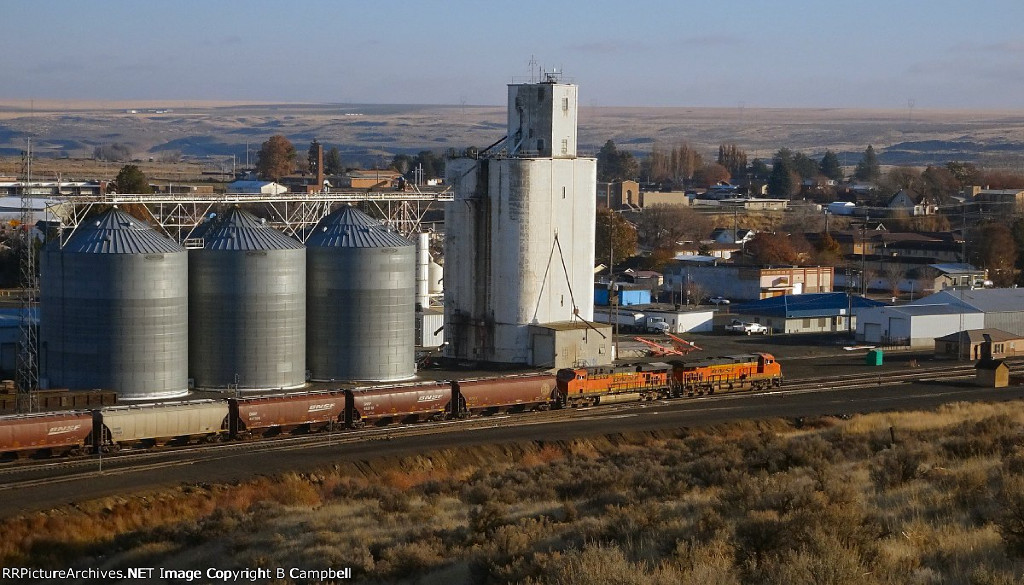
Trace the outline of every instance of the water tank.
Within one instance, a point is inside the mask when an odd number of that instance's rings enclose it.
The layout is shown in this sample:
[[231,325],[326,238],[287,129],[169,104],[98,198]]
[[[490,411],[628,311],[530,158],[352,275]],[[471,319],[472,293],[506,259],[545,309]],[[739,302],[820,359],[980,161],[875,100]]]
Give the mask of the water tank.
[[40,337],[39,350],[40,377],[48,378],[50,386],[77,389],[107,389],[117,392],[119,400],[144,400],[180,397],[188,394],[188,338],[187,261],[185,249],[131,216],[115,208],[83,221],[62,248],[56,240],[48,244],[41,255]]
[[188,251],[189,289],[189,372],[197,388],[231,388],[242,390],[289,389],[305,385],[306,301],[306,278],[305,249],[298,241],[270,227],[267,222],[235,207],[202,225],[193,236],[193,241],[202,242],[202,246]]
[[415,376],[414,348],[415,245],[355,208],[345,205],[322,219],[307,239],[307,366],[314,380],[347,380],[390,381],[406,379]]

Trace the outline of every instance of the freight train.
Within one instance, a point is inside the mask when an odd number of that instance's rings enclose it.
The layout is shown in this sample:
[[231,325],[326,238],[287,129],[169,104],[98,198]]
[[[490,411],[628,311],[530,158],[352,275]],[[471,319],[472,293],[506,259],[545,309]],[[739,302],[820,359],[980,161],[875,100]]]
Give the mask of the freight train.
[[289,394],[109,407],[91,410],[0,416],[0,456],[12,457],[27,454],[71,455],[178,444],[236,440],[377,425],[458,418],[486,414],[670,398],[724,391],[776,387],[782,385],[781,367],[770,354],[762,353],[709,359],[689,363],[562,369],[556,375],[536,374],[293,393]]

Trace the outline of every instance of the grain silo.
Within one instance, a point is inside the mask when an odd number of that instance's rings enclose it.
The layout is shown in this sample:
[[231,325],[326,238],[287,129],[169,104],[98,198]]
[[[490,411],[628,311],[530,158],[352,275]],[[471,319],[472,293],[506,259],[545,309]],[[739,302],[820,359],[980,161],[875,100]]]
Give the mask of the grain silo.
[[410,378],[415,375],[414,349],[415,245],[352,206],[344,206],[322,219],[307,240],[307,366],[314,380],[351,380],[390,381]]
[[234,388],[239,390],[288,389],[305,385],[306,301],[306,279],[305,250],[301,243],[270,227],[265,221],[237,208],[233,209],[207,222],[193,235],[204,247],[189,250],[189,372],[197,388]]
[[52,387],[114,390],[121,400],[150,400],[185,396],[188,391],[187,357],[188,353],[187,262],[185,250],[144,223],[114,208],[83,221],[62,248],[57,241],[47,245],[41,256],[40,342],[39,346],[40,376]]

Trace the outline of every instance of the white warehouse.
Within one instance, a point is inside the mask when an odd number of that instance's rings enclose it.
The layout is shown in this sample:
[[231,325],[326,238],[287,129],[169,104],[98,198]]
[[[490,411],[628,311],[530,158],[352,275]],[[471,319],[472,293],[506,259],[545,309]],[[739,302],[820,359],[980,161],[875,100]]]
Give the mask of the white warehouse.
[[939,304],[911,304],[899,306],[888,306],[863,309],[857,316],[857,339],[866,343],[902,345],[919,348],[933,348],[935,338],[963,330],[979,329],[984,327],[984,313],[964,307],[941,303]]
[[934,347],[934,339],[960,331],[988,328],[999,329],[1017,335],[1024,335],[1024,288],[1005,289],[967,289],[945,290],[901,306],[889,306],[866,310],[858,316],[857,329],[857,338],[867,343],[887,343],[917,347]]
[[[594,228],[596,201],[596,159],[576,157],[578,86],[561,83],[549,75],[544,82],[508,85],[508,121],[506,138],[485,151],[451,159],[446,166],[446,179],[456,194],[446,213],[444,291],[446,351],[449,357],[489,362],[533,364],[535,354],[529,326],[593,319]],[[556,339],[555,355],[565,357],[570,351],[561,352]],[[595,343],[603,340],[603,334],[591,331]],[[574,355],[590,355],[585,349],[577,349]]]

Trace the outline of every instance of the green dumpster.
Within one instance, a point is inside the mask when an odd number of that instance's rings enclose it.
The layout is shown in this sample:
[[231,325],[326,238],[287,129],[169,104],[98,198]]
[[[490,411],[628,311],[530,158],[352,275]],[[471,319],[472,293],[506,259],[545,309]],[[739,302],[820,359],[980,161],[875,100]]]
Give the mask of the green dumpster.
[[881,366],[883,363],[883,351],[880,349],[870,349],[866,355],[865,364],[871,366]]

